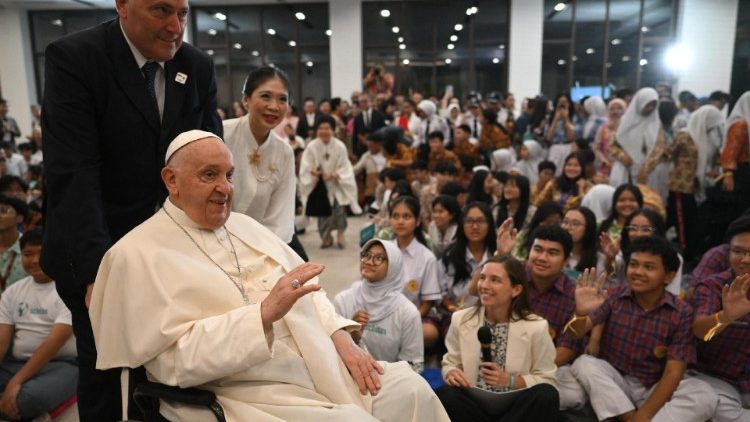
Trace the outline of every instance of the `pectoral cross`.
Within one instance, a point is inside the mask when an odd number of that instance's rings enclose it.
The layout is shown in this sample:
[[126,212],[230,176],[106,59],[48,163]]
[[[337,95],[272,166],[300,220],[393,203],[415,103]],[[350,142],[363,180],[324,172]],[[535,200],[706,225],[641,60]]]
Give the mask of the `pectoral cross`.
[[324,155],[324,160],[326,160],[326,162],[329,158],[330,157],[329,153],[326,152]]

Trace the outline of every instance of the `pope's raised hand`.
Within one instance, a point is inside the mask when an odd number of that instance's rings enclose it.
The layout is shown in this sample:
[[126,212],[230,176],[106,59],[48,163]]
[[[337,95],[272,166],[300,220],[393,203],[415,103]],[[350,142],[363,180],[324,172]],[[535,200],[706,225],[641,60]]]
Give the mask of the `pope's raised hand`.
[[606,277],[606,273],[601,273],[597,279],[596,274],[596,268],[584,269],[584,272],[577,278],[575,294],[576,315],[581,316],[587,315],[595,310],[604,303],[606,297],[601,293],[601,289]]
[[296,267],[282,277],[280,277],[266,298],[261,302],[261,318],[265,329],[267,329],[276,321],[282,318],[301,297],[312,292],[320,290],[321,286],[317,283],[305,284],[311,279],[322,273],[325,267],[323,265],[312,263],[306,263]]

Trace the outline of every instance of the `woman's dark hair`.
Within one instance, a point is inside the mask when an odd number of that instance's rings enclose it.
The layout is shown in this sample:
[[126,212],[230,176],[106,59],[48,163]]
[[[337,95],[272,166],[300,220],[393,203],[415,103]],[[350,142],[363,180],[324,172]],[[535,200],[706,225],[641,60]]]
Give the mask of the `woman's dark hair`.
[[680,259],[678,254],[675,250],[665,238],[657,236],[646,236],[634,240],[624,255],[626,267],[629,263],[631,257],[634,252],[646,252],[655,255],[660,256],[666,272],[675,272],[679,270],[680,264]]
[[388,178],[395,182],[406,179],[405,174],[400,168],[385,168],[380,172],[379,177],[380,182],[384,183],[386,178]]
[[336,127],[336,121],[332,116],[328,115],[319,115],[318,120],[315,124],[314,129],[317,134],[317,132],[321,124],[326,124],[326,123],[330,125],[332,131],[335,131]]
[[484,202],[489,206],[493,201],[492,196],[484,191],[484,182],[487,177],[492,177],[489,171],[485,170],[480,170],[474,173],[469,185],[468,190],[469,195],[467,199],[467,203],[478,201]]
[[578,263],[575,268],[576,270],[581,272],[586,269],[597,266],[597,261],[598,239],[597,226],[595,214],[589,209],[585,207],[577,207],[568,210],[567,212],[575,211],[580,213],[584,216],[585,225],[583,238],[581,240],[581,255]]
[[420,216],[420,205],[418,200],[414,196],[408,195],[399,195],[396,199],[391,202],[389,206],[389,215],[392,215],[393,211],[398,205],[403,204],[407,207],[414,216],[417,223],[417,225],[414,231],[414,235],[417,240],[426,247],[428,247],[422,226]]
[[446,272],[451,264],[454,270],[453,285],[461,285],[467,282],[471,277],[471,269],[466,259],[466,251],[469,242],[464,230],[463,222],[471,209],[476,208],[480,210],[488,224],[487,227],[487,234],[484,240],[485,249],[490,256],[496,251],[496,233],[490,208],[488,204],[478,201],[467,203],[462,213],[461,224],[458,224],[455,237],[455,241],[449,246],[442,259]]
[[[510,175],[505,183],[508,184],[513,183],[519,190],[519,203],[516,212],[513,216],[514,226],[519,232],[522,228],[526,219],[530,203],[530,182],[524,175]],[[504,191],[498,205],[497,217],[495,222],[498,227],[508,218],[508,211],[509,201],[505,198]]]
[[341,105],[341,101],[342,101],[340,97],[335,97],[330,100],[331,110],[331,112],[333,112],[337,110]]
[[[553,103],[553,110],[549,117],[549,123],[551,124],[552,121],[558,108],[558,104],[563,97],[568,100],[568,108],[569,118],[572,120],[575,113],[575,106],[568,92],[564,92],[557,95]],[[555,128],[549,128],[549,130],[555,130]]]
[[528,253],[533,243],[533,235],[536,229],[549,217],[555,214],[559,215],[561,219],[563,216],[563,209],[557,202],[551,201],[545,201],[537,207],[537,209],[532,218],[527,229],[526,237],[523,246],[523,252]]
[[656,212],[648,208],[641,208],[626,219],[621,234],[620,248],[623,254],[627,251],[632,240],[629,235],[629,231],[626,229],[631,223],[636,216],[642,216],[646,217],[654,228],[654,232],[650,235],[665,238],[666,238],[666,225],[664,219]]
[[[562,194],[568,194],[572,196],[578,195],[578,186],[577,182],[584,176],[584,162],[577,151],[569,154],[565,159],[563,166],[563,170],[557,178],[555,184]],[[580,169],[580,174],[574,178],[569,178],[565,173],[564,168],[571,159],[575,159],[579,163]]]
[[[521,285],[522,289],[519,295],[512,299],[509,308],[510,313],[509,320],[513,322],[521,320],[528,320],[530,315],[534,313],[530,304],[527,293],[529,286],[527,275],[524,264],[520,261],[508,254],[505,255],[491,256],[483,266],[493,263],[501,264],[505,270],[512,286]],[[463,323],[472,318],[477,316],[481,306],[481,302],[477,302],[474,311],[467,314],[461,322]]]
[[452,217],[450,221],[451,224],[459,224],[461,217],[461,211],[457,201],[455,197],[450,196],[446,195],[438,195],[433,201],[431,205],[434,208],[436,204],[440,204]]
[[733,237],[739,234],[746,233],[750,233],[750,215],[743,215],[731,222],[727,228],[725,234],[725,239],[726,243],[730,243]]
[[286,74],[281,70],[274,67],[264,66],[250,72],[245,81],[243,88],[243,94],[249,96],[262,84],[271,79],[276,78],[280,79],[286,89],[289,90],[289,80]]
[[378,130],[377,132],[381,132],[381,136],[384,141],[383,147],[389,155],[393,155],[397,154],[398,150],[398,145],[404,138],[404,133],[402,128],[398,127],[390,127],[386,126]]
[[539,126],[540,123],[546,119],[547,113],[547,108],[548,100],[543,97],[537,97],[534,99],[535,105],[533,111],[529,120],[529,123],[527,127],[527,131],[531,131],[535,128]]
[[447,182],[443,187],[440,192],[441,195],[447,195],[456,198],[458,197],[458,195],[466,193],[468,191],[460,183],[456,182]]
[[497,111],[496,113],[493,109],[487,108],[482,110],[482,114],[485,120],[491,125],[500,126],[497,122]]
[[663,127],[665,131],[670,132],[673,124],[674,120],[678,113],[678,109],[673,100],[667,99],[659,99],[658,112],[659,118]]
[[403,179],[398,179],[395,183],[394,187],[391,192],[391,197],[395,194],[398,196],[415,196],[413,191],[410,185],[407,180]]
[[610,228],[617,220],[619,216],[616,210],[616,205],[621,195],[626,191],[632,192],[640,209],[643,207],[643,196],[639,188],[632,184],[625,183],[617,187],[613,193],[611,209],[609,217],[602,222],[599,230],[599,234],[608,232]]

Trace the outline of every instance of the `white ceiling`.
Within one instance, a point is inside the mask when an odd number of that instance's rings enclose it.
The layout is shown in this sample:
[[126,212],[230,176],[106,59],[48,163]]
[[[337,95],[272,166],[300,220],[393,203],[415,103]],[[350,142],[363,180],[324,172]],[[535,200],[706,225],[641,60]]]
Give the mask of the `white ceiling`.
[[[0,8],[12,8],[56,10],[62,9],[99,8],[114,8],[115,0],[82,0],[78,1],[72,0],[0,0]],[[300,3],[307,3],[324,2],[327,0],[295,0],[291,1],[279,0],[192,0],[189,4],[201,6],[206,6],[219,4],[226,5],[245,4],[243,5],[256,4]]]

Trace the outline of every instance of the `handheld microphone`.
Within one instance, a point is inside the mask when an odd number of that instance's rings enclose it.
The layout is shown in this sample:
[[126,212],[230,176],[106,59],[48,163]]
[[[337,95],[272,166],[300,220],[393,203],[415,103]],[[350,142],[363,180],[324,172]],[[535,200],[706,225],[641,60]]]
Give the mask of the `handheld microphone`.
[[483,326],[479,328],[477,333],[478,339],[481,345],[482,353],[482,362],[491,362],[493,361],[491,353],[492,333],[488,326]]

